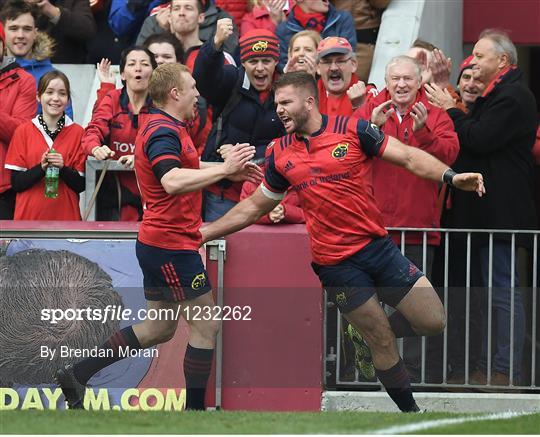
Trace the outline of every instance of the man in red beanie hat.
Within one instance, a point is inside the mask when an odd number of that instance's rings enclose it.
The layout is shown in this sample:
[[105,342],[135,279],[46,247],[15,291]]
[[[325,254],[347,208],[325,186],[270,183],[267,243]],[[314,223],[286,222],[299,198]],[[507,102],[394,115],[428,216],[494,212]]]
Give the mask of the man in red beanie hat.
[[239,41],[241,62],[252,85],[258,92],[267,92],[273,84],[273,80],[279,54],[279,45],[276,35],[265,29],[253,29],[245,34]]
[[[224,65],[223,47],[225,42],[233,33],[233,24],[231,19],[223,19],[218,21],[216,33],[213,39],[206,42],[201,48],[195,64],[194,75],[200,93],[214,109],[214,126],[208,137],[202,160],[213,162],[222,161],[220,146],[224,144],[249,143],[256,147],[256,160],[263,161],[266,147],[278,133],[284,134],[284,128],[276,114],[272,87],[274,82],[279,55],[279,44],[276,35],[265,29],[254,29],[243,35],[239,42],[241,62],[241,69],[231,65]],[[211,222],[222,216],[240,200],[241,184],[222,181],[206,189],[204,219]]]
[[11,187],[11,171],[4,168],[5,159],[10,141],[14,132],[19,125],[33,118],[37,110],[36,85],[32,76],[26,72],[16,63],[14,58],[4,58],[5,46],[5,36],[3,22],[0,23],[0,143],[0,220],[12,219],[15,205],[15,193]]

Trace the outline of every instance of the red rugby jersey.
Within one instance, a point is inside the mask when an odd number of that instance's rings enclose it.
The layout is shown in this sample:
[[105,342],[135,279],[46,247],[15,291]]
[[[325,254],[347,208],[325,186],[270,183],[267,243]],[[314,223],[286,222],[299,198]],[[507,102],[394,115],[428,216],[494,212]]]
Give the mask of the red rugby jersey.
[[282,137],[269,144],[266,155],[267,163],[263,191],[269,197],[275,198],[286,191],[289,186],[298,193],[300,205],[304,211],[308,232],[310,236],[313,260],[320,265],[333,265],[357,252],[369,243],[372,239],[386,235],[381,215],[375,203],[372,184],[372,157],[381,156],[387,143],[387,139],[381,131],[367,121],[343,116],[329,117],[323,115],[322,128],[308,138],[302,138],[293,134]]
[[201,213],[202,195],[200,191],[177,195],[167,194],[160,181],[153,172],[152,168],[163,160],[175,160],[180,168],[199,169],[199,155],[186,129],[184,123],[157,109],[151,109],[140,128],[135,141],[135,171],[142,199],[144,213],[138,236],[138,240],[145,244],[166,249],[179,250],[198,250],[201,243],[201,235],[199,231],[201,224]]
[[[81,141],[84,131],[80,125],[73,123],[67,116],[64,127],[57,136],[54,141],[47,135],[36,117],[31,121],[21,124],[16,130],[12,138],[6,158],[5,168],[24,172],[40,163],[43,153],[52,148],[63,156],[64,165],[73,169],[84,175],[86,155],[81,147]],[[24,191],[17,193],[14,216],[14,220],[81,220],[79,205],[79,195],[67,186],[61,177],[58,184],[58,197],[54,199],[45,197],[45,178],[42,178],[39,182]]]

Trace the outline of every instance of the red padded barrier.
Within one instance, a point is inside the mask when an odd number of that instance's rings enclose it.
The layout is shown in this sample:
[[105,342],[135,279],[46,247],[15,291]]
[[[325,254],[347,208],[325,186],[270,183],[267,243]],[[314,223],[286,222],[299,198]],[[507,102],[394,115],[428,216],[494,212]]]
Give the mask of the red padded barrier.
[[274,226],[252,226],[227,238],[224,285],[224,303],[226,307],[251,306],[251,321],[229,321],[223,323],[223,343],[224,347],[223,364],[222,403],[224,409],[235,410],[302,411],[319,411],[322,391],[323,327],[322,307],[323,303],[321,285],[311,269],[308,237],[304,225],[278,225]]

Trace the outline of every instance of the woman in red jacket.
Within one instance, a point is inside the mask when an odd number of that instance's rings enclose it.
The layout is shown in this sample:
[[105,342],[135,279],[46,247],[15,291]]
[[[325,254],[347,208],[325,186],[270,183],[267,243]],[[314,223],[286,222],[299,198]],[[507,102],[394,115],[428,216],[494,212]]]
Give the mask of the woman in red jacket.
[[[70,99],[70,85],[68,79],[62,72],[54,70],[42,76],[39,82],[37,95],[42,107],[42,113],[30,121],[19,126],[12,137],[7,156],[5,167],[11,170],[11,183],[16,195],[14,220],[81,220],[78,194],[85,189],[84,171],[86,156],[80,147],[81,140],[84,130],[65,115],[65,109]],[[58,195],[54,198],[45,197],[45,174],[48,167],[59,167]]]
[[[133,160],[135,140],[142,116],[148,113],[150,102],[148,91],[149,80],[153,70],[157,67],[154,57],[146,48],[134,46],[123,52],[120,63],[120,73],[124,87],[116,90],[113,84],[103,84],[94,107],[92,118],[85,131],[82,141],[84,151],[99,160],[116,158],[129,169],[133,169]],[[97,198],[96,220],[120,220],[134,221],[142,219],[142,207],[134,171],[121,171],[107,174]]]

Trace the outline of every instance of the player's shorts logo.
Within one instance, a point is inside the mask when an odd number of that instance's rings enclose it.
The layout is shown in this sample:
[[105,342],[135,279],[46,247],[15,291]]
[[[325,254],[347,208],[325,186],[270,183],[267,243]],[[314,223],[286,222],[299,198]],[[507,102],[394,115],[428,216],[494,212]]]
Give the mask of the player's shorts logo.
[[198,290],[202,288],[206,285],[206,275],[203,273],[201,273],[196,275],[192,281],[191,286],[192,290]]
[[343,306],[345,305],[347,301],[346,297],[345,292],[341,292],[336,294],[336,302],[339,306]]
[[340,143],[333,149],[332,154],[332,156],[336,159],[344,159],[348,152],[349,144],[347,143]]

